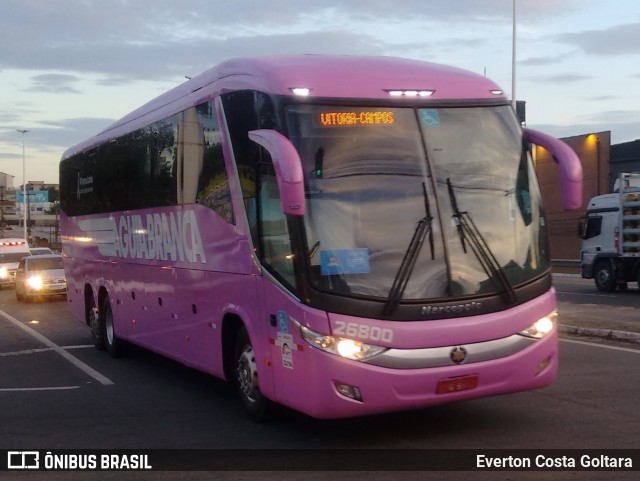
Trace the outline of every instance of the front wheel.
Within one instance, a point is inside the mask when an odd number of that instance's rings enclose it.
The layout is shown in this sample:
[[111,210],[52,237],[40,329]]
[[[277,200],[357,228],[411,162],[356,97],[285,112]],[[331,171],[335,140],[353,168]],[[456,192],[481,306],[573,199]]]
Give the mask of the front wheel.
[[594,275],[595,285],[600,292],[614,292],[616,285],[614,274],[611,263],[607,261],[601,261],[595,266]]
[[256,422],[261,422],[265,421],[269,418],[273,408],[271,401],[262,395],[260,391],[257,364],[254,351],[246,329],[242,327],[237,336],[235,350],[235,364],[234,368],[236,388],[243,405],[249,417]]

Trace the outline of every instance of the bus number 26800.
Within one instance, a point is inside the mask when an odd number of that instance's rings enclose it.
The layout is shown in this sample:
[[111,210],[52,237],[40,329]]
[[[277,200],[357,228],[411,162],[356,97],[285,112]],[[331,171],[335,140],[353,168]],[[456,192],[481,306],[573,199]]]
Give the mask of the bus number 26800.
[[351,322],[339,321],[335,321],[334,335],[336,335],[368,340],[375,341],[392,342],[393,338],[393,330],[388,328],[381,328],[377,326],[373,326]]

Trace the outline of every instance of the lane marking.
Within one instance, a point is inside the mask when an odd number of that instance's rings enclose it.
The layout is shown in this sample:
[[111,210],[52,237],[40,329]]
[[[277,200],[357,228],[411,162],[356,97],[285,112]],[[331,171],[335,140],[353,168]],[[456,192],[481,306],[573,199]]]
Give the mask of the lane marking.
[[612,295],[603,294],[589,293],[578,293],[572,292],[555,290],[557,294],[567,295],[584,296],[602,298],[618,298],[618,296]]
[[51,387],[29,388],[0,388],[0,392],[21,392],[42,391],[66,390],[72,390],[81,388],[78,386],[63,386],[61,387]]
[[[17,351],[2,353],[0,353],[0,357],[13,356],[25,355],[38,353],[52,351],[52,348],[37,348],[31,349],[21,351]],[[67,350],[74,349],[78,349],[93,348],[93,345],[77,345],[73,346],[61,346],[62,349]]]
[[33,337],[43,344],[47,346],[89,376],[104,385],[113,385],[114,383],[110,379],[80,360],[46,337],[8,314],[2,310],[0,310],[0,314],[7,320]]
[[561,343],[562,342],[585,345],[595,347],[619,351],[635,353],[636,354],[640,354],[640,349],[635,349],[609,345],[597,343],[593,343],[584,341],[573,340],[567,339],[560,339]]

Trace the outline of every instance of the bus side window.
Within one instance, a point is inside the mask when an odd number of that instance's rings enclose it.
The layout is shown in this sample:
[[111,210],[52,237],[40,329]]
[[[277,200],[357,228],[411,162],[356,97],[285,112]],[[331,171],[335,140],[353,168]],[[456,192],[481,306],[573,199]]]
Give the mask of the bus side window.
[[286,217],[282,210],[278,186],[274,168],[270,165],[261,165],[258,170],[258,205],[259,231],[264,263],[270,267],[290,285],[295,286],[295,277],[292,248]]
[[227,222],[231,224],[235,222],[228,179],[222,146],[220,130],[213,102],[210,101],[197,106],[199,128],[202,132],[203,148],[199,174],[197,180],[197,202],[210,208],[216,212]]

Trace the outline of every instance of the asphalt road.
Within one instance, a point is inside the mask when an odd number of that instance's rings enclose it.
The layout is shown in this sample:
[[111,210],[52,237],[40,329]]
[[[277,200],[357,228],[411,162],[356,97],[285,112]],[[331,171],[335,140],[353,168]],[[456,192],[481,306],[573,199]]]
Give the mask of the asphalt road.
[[615,291],[611,293],[600,293],[595,287],[593,280],[585,279],[576,276],[554,275],[554,286],[557,292],[560,318],[559,323],[586,328],[601,329],[612,329],[627,332],[637,333],[640,341],[640,289],[634,284],[629,283],[629,288],[625,291]]
[[[273,423],[257,425],[247,419],[227,384],[143,350],[132,349],[125,359],[114,359],[90,346],[89,330],[70,317],[64,301],[18,305],[12,291],[0,291],[0,449],[284,449],[397,449],[485,449],[575,449],[636,449],[640,444],[640,426],[637,420],[637,408],[640,397],[640,346],[594,343],[567,337],[560,342],[561,367],[556,384],[546,389],[408,412],[337,421],[318,421],[285,409]],[[55,473],[13,474],[12,479],[327,479],[337,476],[346,479],[399,479],[399,473],[379,472],[265,472],[165,473]],[[638,472],[491,472],[402,473],[402,479],[508,479],[513,480],[638,479]],[[329,470],[332,461],[327,451],[319,452]]]

